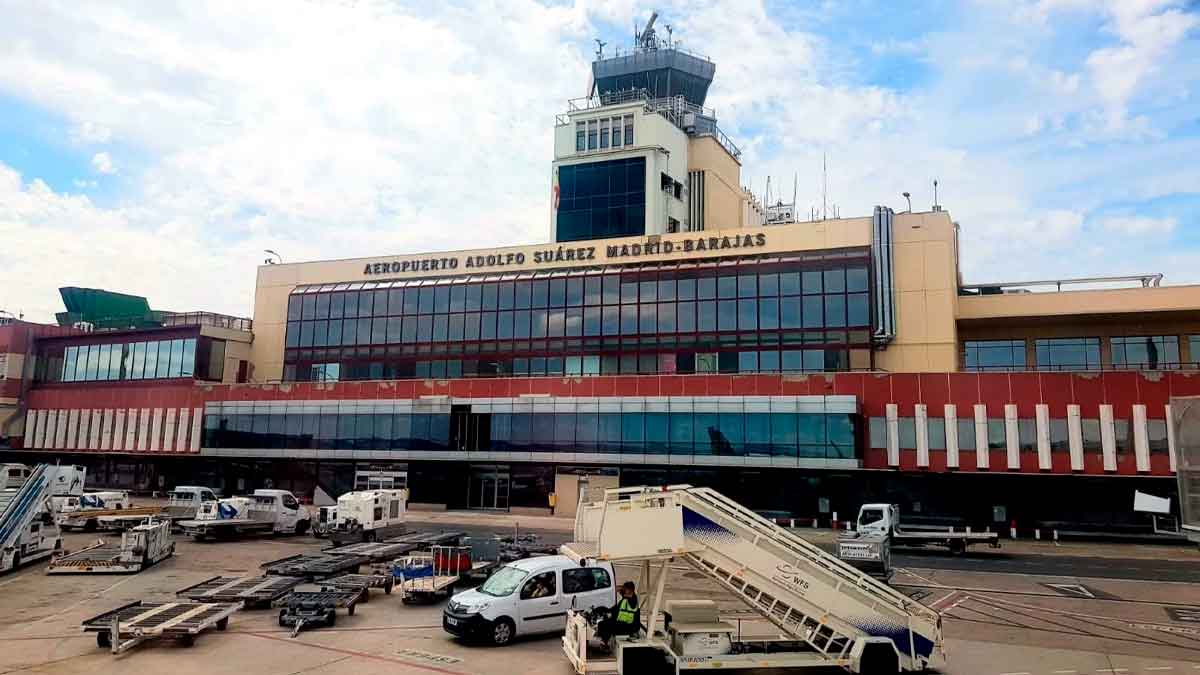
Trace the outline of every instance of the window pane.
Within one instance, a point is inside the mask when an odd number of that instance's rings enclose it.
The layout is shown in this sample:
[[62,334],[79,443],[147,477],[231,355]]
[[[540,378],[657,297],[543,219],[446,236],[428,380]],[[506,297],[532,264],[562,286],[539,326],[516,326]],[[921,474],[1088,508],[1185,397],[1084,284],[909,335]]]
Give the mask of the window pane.
[[1100,349],[1099,338],[1059,338],[1055,339],[1036,339],[1037,368],[1041,370],[1098,370],[1100,366]]
[[964,368],[968,370],[990,371],[1021,370],[1025,368],[1025,344],[1023,340],[996,340],[992,341],[968,341],[964,343]]
[[195,373],[196,343],[195,337],[184,340],[180,377],[193,377]]
[[758,326],[758,304],[756,299],[743,299],[737,301],[737,328],[740,330],[757,330]]
[[958,437],[958,446],[960,451],[975,450],[976,446],[975,440],[975,423],[973,419],[957,419]]
[[183,339],[171,340],[171,348],[170,365],[167,377],[177,378],[181,376],[182,371],[183,349]]

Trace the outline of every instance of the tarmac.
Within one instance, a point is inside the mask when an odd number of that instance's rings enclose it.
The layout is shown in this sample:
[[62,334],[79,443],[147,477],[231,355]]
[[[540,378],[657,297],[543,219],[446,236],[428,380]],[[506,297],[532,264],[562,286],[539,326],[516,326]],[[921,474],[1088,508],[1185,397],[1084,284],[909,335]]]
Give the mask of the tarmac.
[[[562,654],[558,636],[526,639],[501,649],[461,643],[441,630],[441,605],[403,605],[397,596],[375,595],[351,617],[341,613],[336,628],[305,631],[295,638],[276,624],[277,610],[245,610],[233,615],[227,631],[204,633],[190,649],[173,643],[147,643],[115,658],[80,629],[80,621],[135,600],[173,600],[175,591],[218,574],[258,574],[261,562],[323,548],[327,542],[309,537],[280,537],[221,543],[197,543],[178,537],[176,556],[141,573],[127,576],[45,576],[42,563],[0,577],[0,673],[174,674],[425,673],[517,673],[570,675],[573,671]],[[943,613],[946,658],[936,672],[966,675],[1173,675],[1200,672],[1200,585],[1163,579],[1200,568],[1200,553],[1187,547],[1016,541],[996,550],[981,548],[966,556],[905,551],[893,586]],[[560,518],[467,512],[411,513],[410,530],[453,529],[474,532],[536,532],[549,542],[570,539],[572,521]],[[775,630],[699,573],[683,565],[668,568],[667,596],[709,598],[748,617],[737,626],[746,635],[768,634]],[[66,534],[65,546],[75,550],[95,541],[96,534]],[[813,543],[831,545],[836,532],[800,530]],[[619,579],[636,577],[636,566],[620,566]]]

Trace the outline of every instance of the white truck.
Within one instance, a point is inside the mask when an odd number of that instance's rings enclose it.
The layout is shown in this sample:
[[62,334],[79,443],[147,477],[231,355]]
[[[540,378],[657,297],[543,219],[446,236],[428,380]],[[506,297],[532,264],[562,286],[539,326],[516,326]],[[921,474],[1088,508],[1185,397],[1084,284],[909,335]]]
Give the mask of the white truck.
[[308,511],[290,491],[273,489],[259,489],[249,496],[232,497],[203,503],[194,519],[180,521],[178,525],[184,532],[199,541],[209,538],[220,539],[230,539],[240,536],[263,534],[303,534],[308,530],[311,520]]
[[47,574],[103,573],[135,573],[173,555],[175,547],[170,531],[172,523],[166,518],[150,517],[144,519],[142,523],[124,531],[119,544],[100,541],[93,545],[74,552],[54,557],[47,569]]
[[65,529],[79,527],[89,531],[97,529],[99,525],[97,518],[101,515],[128,509],[132,506],[128,493],[124,491],[87,491],[82,494],[67,496],[56,496],[52,498],[56,514],[56,522]]
[[[940,614],[902,594],[801,538],[708,488],[680,485],[607,490],[603,502],[579,505],[573,542],[564,545],[561,552],[581,564],[640,562],[643,568],[641,611],[645,626],[635,635],[615,639],[613,659],[594,659],[587,645],[594,636],[594,613],[569,610],[562,649],[578,674],[613,672],[623,675],[673,675],[695,669],[761,669],[840,668],[865,675],[922,671],[944,657]],[[700,603],[674,604],[677,613],[689,615],[664,627],[664,589],[673,563],[687,563],[746,604],[779,631],[779,638],[742,640],[733,625],[715,620],[713,609]],[[651,566],[660,563],[651,591]]]
[[175,486],[168,495],[168,502],[164,510],[164,515],[173,521],[177,521],[195,518],[201,506],[207,502],[216,502],[218,498],[211,488],[200,486]]
[[81,467],[68,465],[63,467],[44,464],[30,468],[19,465],[5,465],[4,488],[0,488],[0,572],[9,571],[29,562],[49,557],[62,549],[61,531],[55,521],[52,496],[81,492],[85,470]]
[[337,545],[384,540],[405,533],[405,509],[407,490],[372,490],[348,492],[338,497],[335,515],[333,523],[324,523],[326,534]]
[[953,527],[902,527],[899,506],[892,504],[873,503],[861,505],[856,524],[857,534],[862,537],[879,536],[886,538],[891,546],[921,547],[926,546],[944,546],[956,555],[964,552],[971,544],[987,544],[994,548],[1000,548],[998,533],[987,530],[980,532],[974,532],[968,527],[957,530]]

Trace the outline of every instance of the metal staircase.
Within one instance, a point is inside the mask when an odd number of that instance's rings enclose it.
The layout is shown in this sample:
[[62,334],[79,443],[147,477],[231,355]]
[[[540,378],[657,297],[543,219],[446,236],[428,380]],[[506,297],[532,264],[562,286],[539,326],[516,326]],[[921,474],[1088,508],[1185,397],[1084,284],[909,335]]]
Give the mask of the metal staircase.
[[19,488],[0,490],[0,549],[6,550],[13,546],[20,535],[46,507],[50,495],[55,472],[51,466],[45,464],[36,466],[30,476]]
[[686,486],[672,486],[664,488],[633,488],[608,491],[604,504],[587,507],[577,518],[576,536],[582,541],[567,545],[596,558],[618,559],[674,557],[685,560],[720,583],[793,638],[804,642],[813,650],[829,658],[846,658],[859,638],[888,638],[895,644],[905,670],[923,669],[942,643],[940,615],[713,490]]

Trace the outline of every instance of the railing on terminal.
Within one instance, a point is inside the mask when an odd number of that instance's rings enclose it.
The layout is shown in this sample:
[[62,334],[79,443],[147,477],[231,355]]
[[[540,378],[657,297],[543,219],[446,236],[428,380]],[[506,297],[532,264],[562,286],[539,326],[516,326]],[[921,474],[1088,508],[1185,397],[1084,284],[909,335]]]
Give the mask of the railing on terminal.
[[1063,286],[1080,286],[1079,290],[1104,290],[1116,288],[1127,288],[1136,282],[1142,288],[1152,288],[1159,287],[1163,278],[1163,273],[1151,273],[1131,275],[1059,279],[959,285],[959,295],[991,295],[1045,292],[1063,292]]
[[69,326],[73,326],[82,330],[99,332],[191,326],[209,326],[251,332],[253,323],[251,319],[209,312],[180,312],[152,311],[144,314],[119,316],[85,317],[78,313],[60,313],[59,320]]

